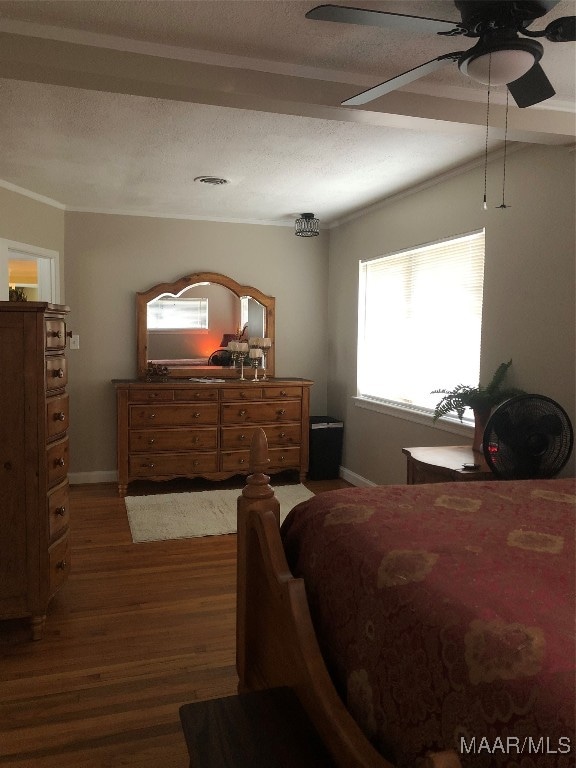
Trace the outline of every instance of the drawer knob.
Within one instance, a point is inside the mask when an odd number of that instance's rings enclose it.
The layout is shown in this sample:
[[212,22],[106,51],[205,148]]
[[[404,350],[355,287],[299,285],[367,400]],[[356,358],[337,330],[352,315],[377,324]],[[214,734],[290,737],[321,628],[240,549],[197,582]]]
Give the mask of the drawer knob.
[[64,412],[59,412],[54,414],[54,420],[59,421],[65,421],[65,419],[66,417]]
[[240,397],[244,399],[246,398],[246,393],[243,391],[240,392]]
[[58,466],[63,467],[65,464],[65,459],[62,457],[61,457],[56,460],[55,461],[55,466]]
[[53,331],[51,332],[51,336],[59,339],[62,338],[62,334],[61,330],[57,330],[59,331]]
[[281,390],[280,393],[281,396],[286,396],[287,394],[288,393],[284,390]]
[[239,437],[239,440],[244,441],[242,440],[246,440],[246,436],[245,434],[241,434]]
[[283,432],[282,431],[279,435],[280,438],[284,438],[286,435],[287,434]]
[[155,439],[153,438],[149,438],[148,441],[149,444],[153,444],[155,441]]
[[56,565],[57,569],[65,571],[64,570],[67,568],[68,564],[66,560],[64,559],[59,561],[58,561]]
[[192,439],[192,442],[195,444],[199,443],[200,440],[198,436],[194,436]]
[[240,458],[239,460],[239,464],[243,464],[245,463],[245,459],[244,458]]
[[151,413],[150,415],[149,413],[149,419],[153,419],[157,416],[156,415],[155,413]]
[[63,378],[64,376],[64,369],[60,368],[53,370],[53,377],[56,378]]
[[241,416],[245,416],[247,412],[245,409],[243,409],[239,411],[239,415]]
[[150,398],[148,399],[153,399],[158,397],[158,393],[154,392],[153,393],[149,393],[148,397]]
[[284,461],[285,459],[286,458],[282,455],[281,457],[280,455],[280,461]]
[[199,464],[199,460],[194,460],[193,462],[193,466],[198,466]]
[[199,412],[194,412],[193,417],[195,418],[199,418],[201,415],[201,413]]
[[63,517],[65,514],[66,510],[65,506],[60,506],[55,509],[55,514],[58,516]]
[[155,466],[156,465],[152,462],[148,462],[150,463],[143,463],[141,466],[144,468],[154,468]]
[[284,409],[279,409],[277,412],[278,415],[284,415],[286,412],[286,410]]

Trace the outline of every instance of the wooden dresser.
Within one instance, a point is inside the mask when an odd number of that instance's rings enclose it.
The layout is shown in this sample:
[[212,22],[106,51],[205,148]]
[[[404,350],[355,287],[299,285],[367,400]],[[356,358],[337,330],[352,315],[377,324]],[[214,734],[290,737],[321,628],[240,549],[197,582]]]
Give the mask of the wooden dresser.
[[0,302],[0,389],[2,393],[0,428],[0,619],[30,617],[34,639],[41,638],[49,600],[66,580],[70,567],[68,481],[68,429],[69,415],[65,348],[67,307],[40,302]]
[[119,495],[124,496],[131,481],[142,479],[159,481],[179,477],[201,477],[213,480],[221,480],[235,475],[248,473],[250,443],[255,427],[262,427],[268,437],[271,474],[288,469],[297,470],[303,481],[308,467],[309,392],[313,382],[302,379],[269,379],[256,382],[231,379],[224,382],[193,382],[175,379],[164,382],[114,381],[117,393],[117,454]]

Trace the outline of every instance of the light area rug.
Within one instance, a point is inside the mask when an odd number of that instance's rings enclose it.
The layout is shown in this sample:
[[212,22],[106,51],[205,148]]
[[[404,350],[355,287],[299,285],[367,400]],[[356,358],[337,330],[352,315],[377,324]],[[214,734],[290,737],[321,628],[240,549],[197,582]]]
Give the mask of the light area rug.
[[[134,496],[125,497],[126,510],[134,543],[142,542],[221,535],[236,532],[236,518],[237,500],[242,490],[235,489]],[[280,518],[281,522],[295,505],[315,495],[302,484],[277,486],[274,490],[276,496],[280,503]]]

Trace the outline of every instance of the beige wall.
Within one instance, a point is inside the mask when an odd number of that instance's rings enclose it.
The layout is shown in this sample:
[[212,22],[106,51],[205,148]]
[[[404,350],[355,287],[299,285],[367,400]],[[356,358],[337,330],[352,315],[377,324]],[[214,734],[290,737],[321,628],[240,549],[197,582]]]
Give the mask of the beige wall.
[[[575,153],[566,149],[529,146],[508,156],[506,182],[507,210],[497,209],[502,195],[502,160],[492,162],[489,168],[489,210],[482,210],[484,175],[480,167],[358,217],[331,232],[329,287],[329,323],[330,327],[328,401],[329,412],[345,421],[344,465],[352,472],[375,483],[405,482],[405,464],[401,447],[443,444],[466,444],[469,440],[442,430],[359,408],[352,399],[356,392],[356,354],[358,261],[461,233],[486,228],[485,280],[481,364],[481,380],[487,380],[500,362],[513,358],[510,383],[532,392],[547,395],[561,403],[576,426],[575,387]],[[467,340],[459,336],[456,320],[452,338],[437,341],[453,346],[455,356]],[[574,457],[564,473],[574,474]]]
[[70,328],[80,335],[80,349],[69,351],[71,411],[71,479],[89,480],[82,473],[98,473],[90,479],[105,479],[103,474],[116,469],[115,397],[111,379],[135,377],[136,370],[135,293],[163,281],[171,281],[194,272],[211,271],[227,274],[238,282],[251,285],[276,298],[276,376],[306,377],[316,381],[312,391],[312,414],[323,415],[326,405],[326,364],[328,248],[328,233],[309,239],[295,237],[291,228],[283,227],[79,213],[68,212],[66,216],[66,297],[71,308]]
[[[72,478],[86,480],[111,479],[115,470],[115,400],[111,379],[135,376],[135,292],[196,271],[217,271],[277,297],[276,375],[313,378],[312,414],[337,416],[345,421],[344,467],[363,478],[378,483],[403,482],[406,474],[402,446],[465,443],[467,439],[436,428],[355,407],[358,260],[486,226],[486,267],[481,371],[485,380],[501,361],[514,358],[511,382],[560,401],[576,425],[575,388],[575,154],[565,149],[532,146],[509,155],[507,171],[507,210],[500,210],[502,162],[498,160],[489,167],[489,210],[482,211],[483,169],[478,168],[417,193],[389,203],[313,239],[295,238],[291,228],[66,212],[0,187],[0,237],[65,252],[61,262],[62,300],[71,306],[69,328],[80,335],[80,349],[69,352],[72,423],[71,434]],[[438,342],[452,344],[455,355],[466,340],[459,338],[456,324],[453,339]],[[574,458],[565,473],[574,471]]]
[[64,279],[64,261],[63,257],[64,241],[64,211],[55,207],[0,187],[0,238],[57,251],[60,255],[59,263],[60,279],[60,294],[61,302],[65,304]]

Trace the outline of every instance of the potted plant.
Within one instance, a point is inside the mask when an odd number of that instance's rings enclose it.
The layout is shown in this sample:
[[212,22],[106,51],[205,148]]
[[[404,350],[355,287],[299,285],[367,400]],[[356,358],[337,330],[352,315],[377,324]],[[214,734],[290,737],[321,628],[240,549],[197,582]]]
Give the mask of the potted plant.
[[441,389],[433,390],[433,394],[442,394],[443,396],[436,406],[433,417],[434,422],[452,412],[456,412],[462,422],[465,409],[469,408],[474,412],[475,429],[472,447],[474,451],[481,451],[481,445],[486,424],[494,407],[515,395],[524,394],[523,390],[513,387],[504,387],[503,384],[513,360],[510,360],[506,363],[501,363],[496,370],[490,382],[485,386],[471,386],[460,384],[451,390]]

